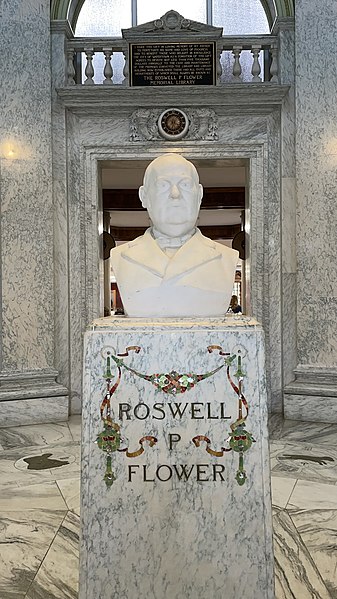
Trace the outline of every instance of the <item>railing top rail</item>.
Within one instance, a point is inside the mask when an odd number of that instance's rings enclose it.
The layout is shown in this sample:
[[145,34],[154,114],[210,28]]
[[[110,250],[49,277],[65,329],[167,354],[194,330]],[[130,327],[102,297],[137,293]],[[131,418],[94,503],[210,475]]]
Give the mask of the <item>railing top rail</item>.
[[67,44],[69,48],[80,51],[85,47],[90,47],[97,51],[102,50],[103,47],[112,47],[115,49],[124,49],[124,50],[128,47],[128,43],[120,37],[75,37],[72,39],[68,40]]
[[270,46],[278,43],[278,36],[268,35],[240,35],[238,36],[223,36],[219,39],[218,43],[220,47],[230,47],[237,46],[250,47],[253,45]]
[[[125,50],[128,46],[128,42],[120,37],[102,37],[75,37],[67,41],[68,48],[80,51],[85,47],[89,47],[97,51],[102,50],[103,47],[111,47],[117,50]],[[278,38],[277,36],[269,35],[240,35],[236,36],[222,36],[217,43],[220,48],[226,48],[230,49],[234,46],[241,46],[244,48],[249,48],[253,45],[269,46],[277,44]],[[154,43],[152,39],[147,42],[145,39],[144,43]],[[171,43],[180,43],[176,40]]]

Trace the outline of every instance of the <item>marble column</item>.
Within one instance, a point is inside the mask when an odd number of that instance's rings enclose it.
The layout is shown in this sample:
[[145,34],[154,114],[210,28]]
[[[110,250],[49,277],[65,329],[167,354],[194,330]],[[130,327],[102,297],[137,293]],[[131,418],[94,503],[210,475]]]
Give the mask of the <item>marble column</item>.
[[51,123],[52,141],[53,202],[54,210],[54,227],[55,295],[55,362],[59,375],[59,379],[69,390],[69,407],[71,413],[80,413],[80,404],[77,393],[72,390],[70,372],[70,331],[72,324],[70,316],[69,289],[70,284],[69,263],[70,259],[69,250],[69,210],[68,199],[69,195],[67,141],[67,116],[65,107],[59,99],[56,90],[65,86],[67,79],[67,69],[66,40],[74,36],[68,21],[51,21],[52,65],[51,73],[52,79],[52,119]]
[[295,373],[297,379],[286,387],[285,411],[286,417],[337,422],[337,374],[336,367],[337,345],[336,335],[337,319],[336,255],[337,251],[336,220],[337,161],[337,115],[336,92],[337,66],[331,51],[335,46],[337,35],[336,4],[333,0],[324,3],[324,10],[319,0],[298,0],[296,4],[295,37],[296,65],[296,159],[297,215],[296,231],[297,241],[297,311],[298,363]]
[[2,426],[35,422],[62,420],[68,417],[68,401],[66,388],[56,383],[57,372],[54,367],[54,279],[53,256],[53,215],[51,169],[50,38],[50,17],[48,0],[14,0],[2,6],[2,57],[6,66],[2,74],[2,95],[0,155],[1,213],[1,258],[2,348],[0,382],[0,421]]
[[[283,386],[294,380],[294,370],[297,364],[296,323],[296,273],[297,269],[296,254],[296,207],[295,178],[295,48],[294,40],[295,27],[293,18],[278,18],[274,24],[273,33],[278,35],[279,41],[279,50],[278,59],[280,83],[291,86],[283,102],[281,114],[281,256],[281,294],[282,316],[282,366]],[[274,411],[282,412],[283,408],[283,399],[282,399]]]

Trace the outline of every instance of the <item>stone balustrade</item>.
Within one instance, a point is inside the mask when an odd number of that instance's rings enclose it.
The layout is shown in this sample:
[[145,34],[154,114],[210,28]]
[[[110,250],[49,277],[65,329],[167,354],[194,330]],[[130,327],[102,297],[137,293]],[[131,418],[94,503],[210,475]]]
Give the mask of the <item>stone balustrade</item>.
[[219,80],[220,84],[225,83],[279,83],[278,68],[278,37],[269,35],[259,36],[232,36],[222,37],[217,45],[220,50],[220,57]]
[[[232,36],[222,37],[217,43],[218,60],[217,67],[217,84],[221,86],[230,83],[279,83],[278,66],[278,36],[266,35],[257,35],[255,36]],[[67,86],[76,85],[129,85],[128,43],[121,38],[112,38],[76,38],[68,39],[66,47],[67,57]]]

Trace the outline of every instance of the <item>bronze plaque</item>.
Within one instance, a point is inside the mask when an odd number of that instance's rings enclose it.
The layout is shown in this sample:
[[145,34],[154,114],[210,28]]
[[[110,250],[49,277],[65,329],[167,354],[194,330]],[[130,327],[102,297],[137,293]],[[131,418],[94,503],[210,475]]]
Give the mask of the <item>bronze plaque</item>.
[[157,86],[180,85],[215,85],[215,42],[185,43],[169,43],[130,44],[130,86]]

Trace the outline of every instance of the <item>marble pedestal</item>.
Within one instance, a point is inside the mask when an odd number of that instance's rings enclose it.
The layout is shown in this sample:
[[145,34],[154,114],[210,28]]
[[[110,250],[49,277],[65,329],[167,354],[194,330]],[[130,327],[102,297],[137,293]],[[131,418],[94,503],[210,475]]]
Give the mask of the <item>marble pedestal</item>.
[[[204,596],[213,599],[273,599],[273,559],[263,333],[260,325],[251,319],[171,320],[154,320],[119,318],[97,320],[85,336],[85,348],[82,465],[82,528],[80,574],[80,599],[190,599]],[[101,418],[100,407],[106,422],[105,433]],[[110,443],[111,453],[103,451]]]

